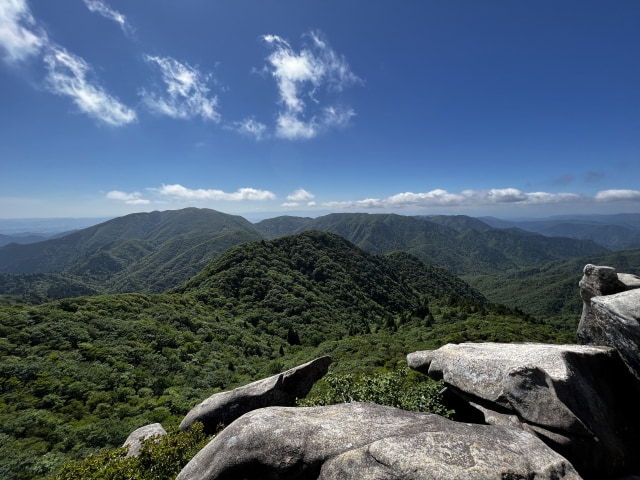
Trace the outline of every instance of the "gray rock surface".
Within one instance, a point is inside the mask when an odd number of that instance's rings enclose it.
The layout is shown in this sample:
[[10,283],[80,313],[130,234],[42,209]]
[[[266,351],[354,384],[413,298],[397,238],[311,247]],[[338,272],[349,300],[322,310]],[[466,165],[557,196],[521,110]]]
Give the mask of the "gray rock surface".
[[215,394],[202,402],[191,410],[179,425],[182,430],[187,430],[196,422],[203,422],[205,433],[215,433],[220,424],[227,425],[246,413],[256,409],[271,406],[295,406],[296,399],[305,397],[316,381],[323,377],[327,372],[331,361],[330,357],[325,356],[268,378],[257,381],[230,391]]
[[583,301],[583,310],[577,333],[581,342],[586,345],[604,345],[616,348],[620,353],[627,366],[639,381],[640,378],[640,278],[630,274],[616,274],[614,269],[610,267],[602,267],[587,265],[584,270],[584,275],[580,282],[581,294]]
[[318,480],[350,479],[369,480],[395,479],[399,480],[510,479],[579,479],[579,475],[569,463],[534,436],[518,429],[450,422],[448,425],[437,425],[442,429],[410,435],[389,437],[360,448],[346,452],[329,460],[323,466]]
[[243,416],[227,427],[193,458],[178,476],[176,480],[273,479],[308,479],[319,478],[328,479],[497,478],[576,479],[580,478],[568,461],[550,449],[534,436],[521,430],[492,426],[459,424],[433,414],[410,412],[374,404],[349,403],[322,407],[303,408],[271,407],[253,411]]
[[126,457],[136,457],[140,450],[143,441],[148,438],[154,436],[165,436],[167,433],[160,423],[154,423],[138,428],[130,434],[124,443],[123,447],[129,447]]
[[444,379],[446,385],[469,405],[483,414],[486,423],[515,426],[534,433],[570,461],[584,477],[605,478],[615,474],[628,473],[639,466],[635,446],[640,444],[640,436],[636,427],[640,424],[636,406],[639,395],[636,381],[625,366],[616,350],[610,347],[575,345],[466,343],[457,345],[450,344],[433,351],[416,352],[407,356],[409,366],[436,379]]

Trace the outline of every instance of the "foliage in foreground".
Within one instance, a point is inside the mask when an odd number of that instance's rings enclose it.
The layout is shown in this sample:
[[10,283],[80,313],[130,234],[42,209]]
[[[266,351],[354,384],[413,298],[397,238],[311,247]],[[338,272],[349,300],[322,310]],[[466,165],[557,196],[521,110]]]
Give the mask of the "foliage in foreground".
[[392,371],[366,375],[328,373],[319,383],[308,397],[299,401],[299,406],[320,406],[354,401],[375,403],[399,408],[404,410],[435,413],[451,419],[454,412],[443,404],[441,392],[443,385],[442,380],[437,382],[429,379],[423,375],[412,372],[405,366]]
[[[105,449],[82,460],[66,464],[52,480],[166,480],[173,479],[196,453],[210,440],[203,432],[202,423],[196,423],[188,433],[174,430],[166,436],[146,439],[137,457],[125,458],[126,449]],[[443,404],[441,394],[442,382],[435,382],[422,375],[412,372],[406,367],[401,367],[391,371],[362,375],[330,373],[321,380],[307,398],[299,401],[298,406],[320,406],[353,401],[369,402],[414,411],[435,413],[450,419],[454,413]]]
[[157,436],[146,439],[136,457],[125,457],[127,448],[111,449],[104,449],[97,454],[93,454],[83,460],[66,464],[52,479],[57,480],[165,480],[174,479],[193,456],[208,443],[210,437],[204,434],[202,424],[196,422],[188,432],[173,430],[165,436]]

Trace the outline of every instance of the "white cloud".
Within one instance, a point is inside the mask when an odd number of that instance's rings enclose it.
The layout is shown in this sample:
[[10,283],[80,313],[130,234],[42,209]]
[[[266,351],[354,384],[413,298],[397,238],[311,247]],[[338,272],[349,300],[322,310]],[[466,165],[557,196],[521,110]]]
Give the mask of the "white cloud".
[[131,34],[133,30],[127,21],[125,16],[110,7],[101,0],[84,0],[86,7],[91,11],[99,14],[104,17],[117,23],[126,34]]
[[115,190],[107,193],[105,198],[112,200],[121,201],[127,204],[134,205],[148,205],[151,201],[141,198],[142,194],[140,192],[136,192],[128,193],[120,191]]
[[318,127],[316,124],[315,120],[307,122],[300,119],[297,115],[286,112],[280,114],[277,119],[276,131],[276,135],[282,138],[294,140],[304,140],[314,138],[318,133]]
[[368,198],[361,200],[342,202],[329,202],[322,204],[326,207],[346,209],[361,208],[387,208],[385,209],[411,207],[416,208],[454,206],[486,206],[500,204],[536,205],[547,204],[570,203],[585,199],[579,195],[570,193],[555,193],[539,192],[525,193],[513,188],[504,189],[474,190],[465,190],[459,193],[451,193],[445,190],[437,189],[428,192],[420,193],[406,192],[396,194],[386,198]]
[[302,203],[306,203],[306,207],[314,207],[316,204],[316,202],[312,200],[315,198],[313,194],[301,188],[294,191],[294,192],[287,196],[287,202],[282,203],[281,206],[286,208],[299,207]]
[[262,123],[257,121],[252,116],[240,122],[234,122],[232,129],[242,134],[253,137],[259,141],[266,137],[267,126]]
[[88,77],[91,70],[88,64],[80,57],[69,52],[49,39],[44,31],[34,19],[25,0],[0,0],[0,46],[5,53],[3,57],[9,63],[21,61],[31,56],[37,56],[42,59],[47,70],[45,85],[48,90],[55,94],[71,97],[80,111],[109,125],[119,126],[134,122],[137,118],[135,111],[122,104],[118,99],[110,95],[101,87],[92,82]]
[[0,0],[0,47],[3,52],[3,58],[6,62],[11,63],[22,61],[31,56],[37,55],[40,51],[48,42],[46,34],[37,26],[33,17],[25,0]]
[[299,188],[291,194],[287,196],[287,200],[295,202],[309,202],[315,198],[313,194],[301,188]]
[[640,201],[640,191],[635,190],[623,189],[611,189],[598,192],[594,198],[598,201],[604,202],[625,201]]
[[334,105],[324,106],[318,96],[324,91],[331,93],[341,92],[345,88],[361,81],[358,77],[352,73],[346,59],[335,52],[318,32],[311,32],[306,36],[311,39],[310,45],[296,53],[288,42],[276,35],[265,35],[261,38],[270,46],[272,52],[267,58],[268,65],[264,68],[276,81],[279,90],[281,109],[278,116],[276,127],[276,136],[287,139],[311,139],[325,129],[345,126],[356,113],[350,108],[340,108]]
[[157,191],[162,195],[168,196],[184,200],[200,200],[244,201],[247,200],[262,201],[274,199],[275,195],[269,191],[261,190],[250,188],[241,188],[234,192],[229,193],[221,190],[211,189],[190,189],[178,184],[164,185]]
[[70,96],[81,111],[109,125],[120,126],[133,122],[138,118],[135,111],[127,107],[100,87],[94,84],[87,78],[90,68],[84,60],[61,47],[52,45],[44,58],[48,71],[46,83],[50,91],[56,94]]
[[165,91],[160,94],[141,89],[140,94],[144,102],[150,110],[158,114],[180,119],[189,119],[200,115],[203,120],[211,120],[217,122],[221,119],[217,110],[218,100],[216,96],[210,97],[207,82],[211,80],[211,75],[203,74],[195,68],[169,57],[164,57],[145,55],[144,59],[148,62],[156,65],[161,69],[162,79],[166,86]]

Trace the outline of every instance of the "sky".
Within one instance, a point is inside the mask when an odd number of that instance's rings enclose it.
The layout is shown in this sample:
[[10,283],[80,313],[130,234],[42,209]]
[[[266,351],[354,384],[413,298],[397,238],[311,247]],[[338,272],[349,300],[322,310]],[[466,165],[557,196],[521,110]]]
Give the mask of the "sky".
[[636,0],[481,0],[153,0],[0,0],[0,218],[113,217],[136,212],[194,207],[211,208],[255,220],[281,215],[319,216],[331,212],[396,213],[410,215],[491,215],[503,218],[542,217],[563,214],[640,212],[640,3]]

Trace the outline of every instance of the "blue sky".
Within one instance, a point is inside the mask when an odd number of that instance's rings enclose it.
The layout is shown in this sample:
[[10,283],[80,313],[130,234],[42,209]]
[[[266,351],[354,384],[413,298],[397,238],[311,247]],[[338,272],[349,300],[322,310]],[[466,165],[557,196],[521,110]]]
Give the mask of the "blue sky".
[[493,215],[506,218],[577,213],[640,212],[640,3],[635,0],[606,1],[416,0],[392,1],[338,0],[153,0],[0,0],[0,218],[97,217],[198,206],[258,219],[283,214],[315,216],[336,211],[381,213]]

